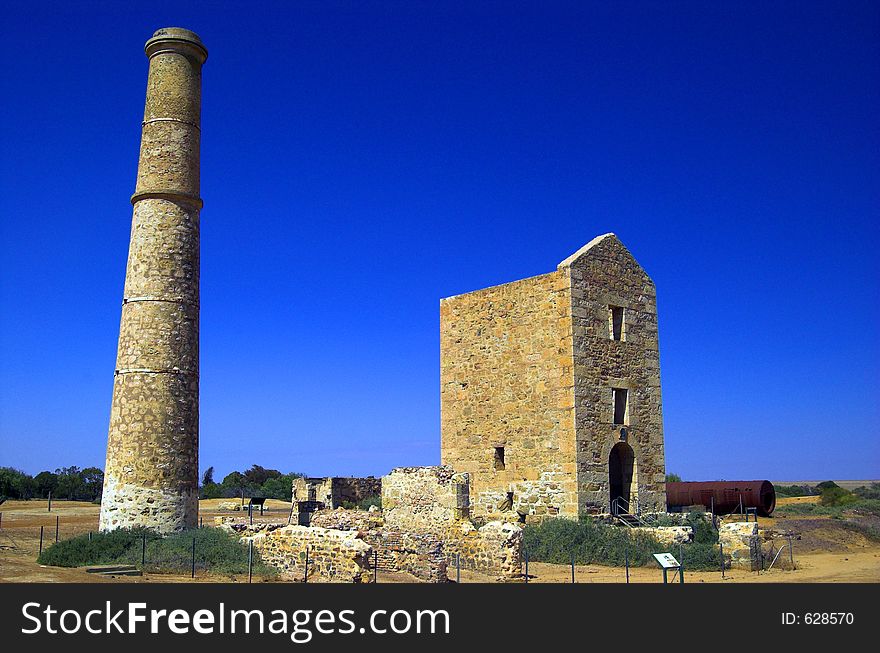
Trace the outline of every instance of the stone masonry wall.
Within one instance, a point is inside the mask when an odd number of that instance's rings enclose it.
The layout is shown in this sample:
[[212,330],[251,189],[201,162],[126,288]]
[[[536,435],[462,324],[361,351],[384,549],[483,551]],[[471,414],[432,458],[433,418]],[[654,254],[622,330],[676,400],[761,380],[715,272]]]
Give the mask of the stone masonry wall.
[[293,501],[316,501],[329,508],[341,507],[345,503],[356,504],[370,497],[379,496],[381,492],[381,480],[374,477],[328,477],[324,478],[294,478],[293,483]]
[[254,534],[249,535],[249,527],[235,529],[243,534],[243,541],[251,540],[265,563],[279,569],[284,576],[292,580],[303,580],[307,559],[309,577],[333,582],[360,583],[372,582],[372,570],[373,550],[356,531],[344,531],[294,525],[269,530],[263,525],[255,528]]
[[358,531],[365,542],[372,546],[375,554],[374,560],[379,571],[388,572],[405,572],[427,582],[439,583],[447,581],[447,565],[443,541],[434,533],[420,533],[406,532],[386,526],[382,510],[372,509],[368,511],[338,508],[320,510],[314,513],[310,525],[334,529]]
[[[490,519],[523,519],[530,521],[556,515],[570,517],[611,512],[613,493],[628,501],[624,508],[643,511],[665,510],[665,466],[661,404],[656,294],[653,282],[613,233],[596,238],[560,264],[555,272],[441,300],[441,461],[470,476],[473,514]],[[613,389],[626,396],[624,418],[615,421]],[[620,460],[622,486],[613,490],[610,476]],[[619,338],[614,330],[615,316],[619,316]]]
[[[577,459],[580,514],[609,511],[609,457],[613,446],[624,440],[633,449],[635,464],[630,502],[644,511],[666,511],[665,466],[660,381],[656,291],[652,281],[613,233],[595,239],[559,265],[559,270],[569,278],[571,286],[574,362],[575,425],[577,434]],[[628,389],[627,417],[623,425],[615,424],[612,388]],[[614,340],[611,334],[611,306],[624,308],[622,339]]]
[[469,517],[469,495],[468,474],[457,474],[448,466],[415,468],[397,468],[382,479],[382,501],[386,532],[393,531],[414,535],[428,535],[441,541],[447,564],[454,564],[459,555],[462,567],[493,575],[500,580],[508,581],[521,578],[522,552],[522,530],[518,524],[492,521],[478,529]]
[[[470,474],[473,515],[494,516],[506,511],[515,521],[517,512],[530,516],[577,515],[577,482],[575,458],[574,409],[570,299],[567,275],[559,271],[440,300],[441,388],[441,463]],[[503,465],[496,458],[496,449],[503,448]]]

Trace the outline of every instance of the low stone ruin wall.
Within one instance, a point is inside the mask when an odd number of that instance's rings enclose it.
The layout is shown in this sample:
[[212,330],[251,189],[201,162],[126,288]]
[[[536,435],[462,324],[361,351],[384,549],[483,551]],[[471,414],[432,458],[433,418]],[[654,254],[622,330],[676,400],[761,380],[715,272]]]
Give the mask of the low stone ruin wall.
[[667,545],[689,544],[693,539],[693,528],[688,526],[662,526],[660,527],[635,527],[630,530],[633,534],[642,533],[652,537],[662,544]]
[[462,567],[495,576],[499,580],[513,580],[522,578],[522,528],[516,523],[492,521],[478,529],[470,518],[469,475],[456,473],[448,466],[396,468],[382,479],[382,501],[386,532],[392,531],[402,533],[434,536],[443,543],[443,550],[448,566],[459,560]]
[[336,509],[323,509],[313,513],[310,524],[319,527],[342,530],[367,532],[384,527],[384,519],[382,511],[377,509],[368,511],[338,508]]
[[359,532],[362,538],[374,549],[374,563],[379,571],[407,573],[427,582],[447,582],[447,564],[442,542],[437,536],[427,533],[421,534],[405,532],[387,527],[381,510],[375,509],[368,511],[338,508],[333,510],[324,509],[314,513],[311,524],[320,527]]
[[381,480],[374,477],[324,477],[322,478],[297,478],[293,480],[292,489],[293,501],[310,502],[318,502],[329,508],[341,507],[344,503],[357,504],[365,499],[381,495]]
[[395,531],[383,531],[366,534],[365,539],[374,547],[376,564],[379,571],[408,573],[424,581],[434,583],[443,583],[448,582],[447,562],[443,542],[433,535],[429,534],[422,535]]
[[523,530],[518,524],[498,521],[492,521],[478,529],[469,521],[462,521],[456,527],[450,528],[444,541],[444,546],[449,564],[455,564],[458,559],[462,568],[476,571],[494,576],[501,582],[522,579]]
[[757,522],[734,522],[730,523],[722,523],[719,529],[719,543],[723,548],[725,559],[730,561],[730,567],[742,568],[750,570],[754,570],[760,550],[758,527]]
[[283,576],[292,580],[302,580],[305,576],[307,563],[309,580],[318,579],[331,582],[356,583],[372,582],[373,548],[361,538],[357,531],[344,531],[315,527],[308,527],[296,525],[275,527],[265,524],[252,527],[245,525],[230,525],[225,526],[242,535],[242,542],[252,541],[264,563],[279,569]]

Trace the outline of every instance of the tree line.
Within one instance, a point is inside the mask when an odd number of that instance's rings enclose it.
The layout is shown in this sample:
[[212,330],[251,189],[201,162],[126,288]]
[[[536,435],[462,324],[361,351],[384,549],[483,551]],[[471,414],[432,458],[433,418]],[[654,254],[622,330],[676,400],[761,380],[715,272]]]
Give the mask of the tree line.
[[[57,468],[54,472],[43,471],[34,476],[12,467],[0,467],[0,499],[48,499],[50,493],[53,498],[82,501],[100,501],[103,487],[104,473],[100,468],[92,467],[81,469],[76,466]],[[287,474],[255,464],[243,472],[235,471],[228,474],[218,484],[214,479],[214,468],[210,467],[203,473],[200,488],[200,499],[260,496],[291,501],[293,479],[305,476],[294,472]]]
[[219,484],[214,481],[214,467],[210,467],[203,473],[200,491],[200,498],[204,499],[260,496],[290,501],[292,496],[292,483],[295,478],[304,477],[304,474],[293,472],[284,474],[278,470],[265,468],[255,464],[244,472],[234,471],[226,475]]
[[104,474],[100,468],[92,467],[81,469],[75,466],[57,468],[54,472],[43,471],[34,476],[12,467],[0,467],[0,499],[32,499],[36,498],[47,499],[50,494],[53,498],[83,501],[99,501],[102,493]]

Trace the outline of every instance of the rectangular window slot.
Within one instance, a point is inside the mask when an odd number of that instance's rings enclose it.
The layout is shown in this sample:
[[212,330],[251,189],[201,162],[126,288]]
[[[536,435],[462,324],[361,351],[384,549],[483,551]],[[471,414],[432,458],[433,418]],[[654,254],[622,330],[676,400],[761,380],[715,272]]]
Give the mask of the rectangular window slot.
[[628,389],[612,388],[613,401],[614,407],[614,415],[613,424],[618,425],[627,424],[628,410]]
[[494,447],[494,463],[493,465],[495,470],[505,470],[505,447]]
[[624,341],[624,314],[625,308],[611,305],[609,308],[609,323],[611,339],[618,341]]

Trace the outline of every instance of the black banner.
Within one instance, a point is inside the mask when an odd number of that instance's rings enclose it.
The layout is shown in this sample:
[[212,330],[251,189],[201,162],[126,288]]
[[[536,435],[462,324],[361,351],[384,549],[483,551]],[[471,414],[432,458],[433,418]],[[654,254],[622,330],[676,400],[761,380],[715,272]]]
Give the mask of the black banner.
[[256,644],[314,650],[339,650],[344,646],[381,646],[383,651],[441,650],[451,645],[502,647],[517,651],[607,646],[666,645],[684,647],[716,646],[720,639],[747,647],[804,643],[813,649],[824,641],[839,647],[866,641],[876,633],[876,585],[625,585],[597,584],[542,585],[536,584],[480,585],[347,585],[280,583],[244,585],[199,583],[195,584],[25,584],[0,586],[0,639],[10,652],[38,644],[37,650],[78,642],[93,650],[107,650],[142,642],[172,651],[201,645],[214,650],[241,650],[242,645]]

